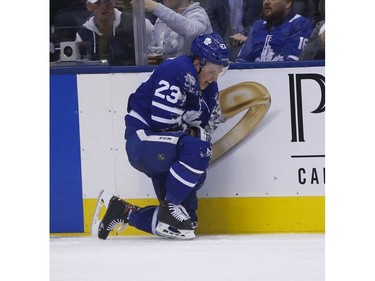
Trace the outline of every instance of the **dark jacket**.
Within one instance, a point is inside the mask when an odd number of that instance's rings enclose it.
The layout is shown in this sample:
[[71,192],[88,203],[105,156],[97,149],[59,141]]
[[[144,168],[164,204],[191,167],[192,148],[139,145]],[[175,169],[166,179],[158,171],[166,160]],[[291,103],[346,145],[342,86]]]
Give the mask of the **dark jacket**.
[[125,11],[121,12],[115,8],[115,19],[113,33],[108,39],[98,34],[99,32],[94,22],[94,17],[90,18],[77,33],[76,41],[83,41],[84,48],[80,47],[81,53],[86,51],[88,56],[93,60],[100,60],[107,59],[111,65],[135,65],[135,59],[134,37],[133,26],[133,19],[131,11]]

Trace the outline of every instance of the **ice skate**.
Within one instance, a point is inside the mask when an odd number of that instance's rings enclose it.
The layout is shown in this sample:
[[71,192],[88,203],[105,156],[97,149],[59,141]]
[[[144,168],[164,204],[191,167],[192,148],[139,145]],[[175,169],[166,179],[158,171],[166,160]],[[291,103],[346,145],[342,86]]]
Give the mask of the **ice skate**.
[[102,220],[99,225],[98,230],[98,237],[104,240],[108,237],[109,233],[117,226],[115,225],[121,224],[121,228],[128,223],[129,219],[129,215],[131,211],[139,210],[139,207],[133,205],[123,200],[116,196],[112,196],[112,197],[109,201],[108,207],[106,212]]
[[162,201],[159,207],[158,216],[158,223],[156,227],[156,232],[158,235],[170,238],[187,239],[192,239],[196,237],[194,232],[197,226],[197,223],[191,219],[184,207],[180,205],[175,205],[167,201]]
[[107,209],[108,207],[109,201],[113,195],[104,190],[101,190],[98,196],[97,202],[95,207],[91,225],[90,230],[91,236],[96,237],[97,237],[98,233],[98,228],[101,221],[100,215],[102,214],[102,210]]

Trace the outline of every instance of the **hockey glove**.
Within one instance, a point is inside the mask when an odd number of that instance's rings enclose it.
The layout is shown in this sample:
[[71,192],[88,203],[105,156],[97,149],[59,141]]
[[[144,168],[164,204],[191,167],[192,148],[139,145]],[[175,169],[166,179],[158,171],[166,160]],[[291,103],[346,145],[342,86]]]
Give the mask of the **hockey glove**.
[[210,134],[205,131],[202,127],[198,126],[199,127],[191,127],[191,135],[200,139],[203,141],[207,141],[209,142],[211,141],[211,137]]

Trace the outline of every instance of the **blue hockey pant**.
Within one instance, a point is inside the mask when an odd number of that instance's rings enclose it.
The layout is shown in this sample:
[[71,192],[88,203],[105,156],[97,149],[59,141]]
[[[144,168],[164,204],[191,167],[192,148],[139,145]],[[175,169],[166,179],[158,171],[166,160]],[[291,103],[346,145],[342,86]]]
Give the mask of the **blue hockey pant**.
[[[196,220],[197,199],[196,192],[203,184],[206,177],[206,170],[209,164],[211,157],[211,151],[212,147],[210,142],[203,141],[190,135],[180,132],[167,132],[157,133],[143,130],[139,130],[127,137],[126,145],[126,149],[129,161],[131,165],[151,178],[156,195],[159,200],[165,199],[177,205],[180,204],[184,206],[192,218]],[[156,224],[157,206],[149,206],[131,214],[129,220],[129,224],[147,232],[154,233],[152,231]]]

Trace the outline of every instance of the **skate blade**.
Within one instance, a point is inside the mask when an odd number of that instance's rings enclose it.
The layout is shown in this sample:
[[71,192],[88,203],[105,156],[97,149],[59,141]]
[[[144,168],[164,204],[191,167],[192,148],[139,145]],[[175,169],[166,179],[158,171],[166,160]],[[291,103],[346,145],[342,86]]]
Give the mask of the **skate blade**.
[[100,218],[101,210],[108,207],[109,201],[111,196],[108,195],[105,191],[106,190],[101,190],[98,196],[98,197],[92,220],[90,231],[91,236],[94,237],[98,237],[98,229],[102,218]]
[[172,228],[170,225],[160,222],[159,221],[154,232],[160,236],[175,239],[190,240],[195,238],[195,234],[194,230],[188,230],[178,229]]

